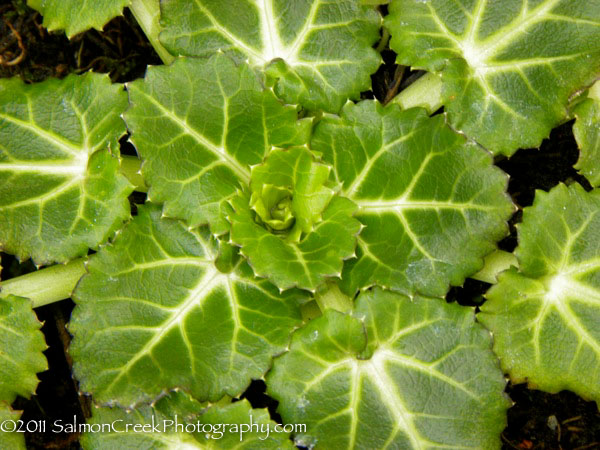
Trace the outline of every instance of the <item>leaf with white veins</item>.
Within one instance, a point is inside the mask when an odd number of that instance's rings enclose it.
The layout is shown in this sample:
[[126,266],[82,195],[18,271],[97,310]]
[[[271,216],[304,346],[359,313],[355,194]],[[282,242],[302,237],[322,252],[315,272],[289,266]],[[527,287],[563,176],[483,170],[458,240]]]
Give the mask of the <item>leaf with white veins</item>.
[[87,253],[88,248],[97,248],[131,215],[127,197],[133,188],[119,170],[119,137],[125,133],[125,125],[120,117],[127,104],[127,96],[121,85],[112,85],[107,75],[88,73],[81,76],[72,75],[62,80],[55,79],[30,85],[16,79],[0,80],[0,247],[22,260],[31,257],[38,264],[64,262]]
[[570,96],[578,90],[587,86],[596,78],[600,69],[600,1],[550,0],[516,0],[459,2],[455,0],[394,0],[390,6],[390,13],[386,18],[386,25],[392,35],[390,46],[398,55],[398,63],[442,74],[442,99],[451,126],[472,138],[494,153],[511,155],[519,148],[538,147],[551,129],[567,118],[567,106]]
[[294,333],[289,352],[276,359],[272,370],[267,377],[268,392],[279,401],[278,411],[286,423],[305,423],[308,431],[295,435],[297,445],[326,449],[379,448],[425,449],[430,448],[466,448],[477,449],[498,448],[509,402],[504,393],[505,381],[491,348],[491,335],[475,322],[473,310],[436,299],[420,297],[409,298],[377,288],[361,294],[356,303],[352,316],[329,310],[321,317]]
[[585,192],[577,183],[567,187],[561,184],[547,193],[537,190],[533,206],[524,209],[522,223],[519,229],[519,245],[516,251],[519,262],[519,271],[512,269],[499,275],[499,282],[485,295],[488,299],[481,308],[477,319],[494,333],[494,350],[499,355],[503,368],[515,382],[528,381],[531,386],[552,393],[567,389],[583,397],[600,401],[600,240],[600,191]]
[[161,23],[164,29],[160,36],[162,44],[174,54],[190,56],[208,56],[219,50],[228,51],[255,67],[264,67],[274,83],[275,93],[288,103],[298,103],[310,110],[322,109],[336,113],[348,98],[359,99],[361,91],[370,89],[370,74],[376,71],[381,58],[371,47],[379,39],[380,15],[371,7],[362,6],[358,0],[305,0],[291,2],[287,0],[230,0],[226,2],[211,0],[162,0],[161,5]]
[[356,105],[348,103],[344,108],[341,117],[326,116],[316,127],[310,147],[323,154],[323,160],[334,166],[336,182],[344,183],[340,193],[360,206],[356,217],[366,226],[358,237],[357,259],[347,260],[342,276],[342,287],[350,296],[360,289],[376,284],[410,294],[417,292],[431,296],[443,296],[451,285],[462,285],[464,278],[482,268],[483,257],[495,248],[495,242],[501,239],[507,231],[506,221],[514,209],[506,193],[507,177],[493,165],[491,155],[448,128],[441,114],[430,119],[421,108],[402,111],[395,104],[384,108],[377,102],[365,101]]
[[84,391],[93,393],[95,400],[102,403],[116,403],[128,407],[158,398],[163,392],[179,387],[201,400],[215,401],[225,395],[238,396],[253,379],[260,378],[270,366],[272,356],[285,350],[291,330],[300,324],[299,291],[291,291],[282,296],[269,282],[255,279],[251,269],[242,260],[236,264],[231,272],[224,273],[215,268],[215,243],[207,238],[208,230],[190,231],[178,220],[161,218],[160,208],[154,205],[139,206],[138,215],[111,244],[92,257],[88,265],[89,274],[82,278],[74,294],[76,305],[69,328],[74,337],[70,351],[75,362],[74,371]]
[[250,166],[260,163],[272,146],[284,147],[288,145],[306,143],[312,123],[310,119],[298,121],[296,107],[282,105],[272,91],[263,88],[255,73],[244,63],[237,64],[228,56],[218,54],[209,59],[183,58],[168,66],[150,67],[144,79],[128,84],[131,106],[124,116],[132,135],[131,139],[143,159],[142,171],[149,187],[149,198],[155,203],[164,203],[164,215],[185,219],[192,227],[209,223],[213,234],[222,234],[228,231],[229,226],[224,217],[222,209],[225,201],[233,196],[240,186],[249,184]]

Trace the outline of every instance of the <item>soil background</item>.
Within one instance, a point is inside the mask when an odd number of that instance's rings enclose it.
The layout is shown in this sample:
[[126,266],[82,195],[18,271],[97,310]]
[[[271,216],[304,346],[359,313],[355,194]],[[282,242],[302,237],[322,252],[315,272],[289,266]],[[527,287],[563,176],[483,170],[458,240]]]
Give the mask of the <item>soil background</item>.
[[[91,70],[108,73],[114,82],[126,82],[143,76],[147,66],[162,63],[129,12],[107,24],[102,32],[92,30],[76,36],[69,41],[63,33],[48,33],[42,26],[42,16],[27,7],[24,0],[0,0],[0,78],[19,77],[29,83],[38,82],[50,77],[62,77]],[[595,402],[588,402],[567,390],[553,395],[508,382],[506,391],[515,404],[508,410],[508,423],[501,436],[504,449],[600,449],[600,414]],[[90,398],[79,393],[77,382],[71,375],[72,362],[67,351],[70,339],[66,327],[74,304],[69,300],[36,309],[49,348],[45,353],[49,363],[49,370],[39,374],[40,382],[36,395],[29,399],[18,398],[12,407],[24,411],[22,420],[46,420],[49,424],[61,418],[67,424],[75,420],[82,422],[91,415],[92,403]],[[510,176],[508,192],[519,209],[510,221],[511,234],[498,244],[503,250],[512,251],[517,245],[515,224],[521,221],[522,208],[532,204],[536,189],[548,190],[559,183],[579,183],[590,191],[590,184],[573,169],[579,153],[571,129],[573,124],[569,122],[555,129],[539,149],[520,149],[512,158],[498,158],[495,163]],[[386,47],[382,41],[384,63],[373,77],[373,90],[362,94],[362,98],[376,98],[383,102],[389,101],[395,94],[422,75],[395,64],[395,54]],[[78,434],[28,433],[25,438],[30,449],[80,449]],[[463,287],[450,289],[446,300],[476,307],[482,303],[488,284],[468,279]],[[276,411],[277,402],[265,395],[264,381],[254,381],[243,395],[256,408],[268,407],[274,420],[281,420]],[[36,270],[30,261],[20,262],[10,255],[2,254],[3,280]],[[134,193],[130,198],[134,214],[136,205],[145,202],[145,194]],[[135,150],[125,139],[121,140],[122,153],[135,155]]]

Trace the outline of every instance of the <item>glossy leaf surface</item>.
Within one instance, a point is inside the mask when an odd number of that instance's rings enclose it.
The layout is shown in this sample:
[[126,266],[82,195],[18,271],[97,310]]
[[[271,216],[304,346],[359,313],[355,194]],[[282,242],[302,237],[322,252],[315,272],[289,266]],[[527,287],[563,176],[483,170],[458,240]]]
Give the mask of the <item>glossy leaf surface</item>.
[[254,72],[244,63],[237,64],[230,58],[220,53],[209,59],[180,59],[170,66],[161,66],[148,69],[145,79],[127,85],[132,106],[124,116],[132,135],[132,140],[143,160],[142,172],[150,188],[149,197],[153,202],[164,203],[164,215],[185,219],[192,226],[210,224],[212,233],[223,235],[229,228],[222,211],[223,205],[242,185],[248,185],[250,178],[250,166],[261,162],[271,147],[305,143],[308,138],[311,124],[310,120],[297,121],[297,108],[282,105],[270,90],[265,90]]
[[215,401],[225,395],[237,396],[246,388],[252,378],[260,378],[270,366],[272,356],[285,350],[291,330],[299,324],[298,292],[290,291],[284,297],[268,282],[255,279],[252,271],[243,260],[228,264],[221,263],[220,267],[233,267],[227,274],[215,268],[216,249],[206,230],[190,231],[179,221],[161,218],[160,207],[150,205],[139,208],[138,214],[112,245],[103,248],[88,264],[89,274],[80,281],[74,295],[77,304],[69,328],[74,337],[70,352],[75,360],[74,369],[83,390],[93,393],[95,400],[101,403],[115,402],[127,407],[155,399],[170,389],[181,388],[199,399]]
[[219,49],[234,54],[240,60],[248,60],[252,66],[264,67],[275,83],[274,90],[286,103],[299,104],[311,110],[320,109],[337,112],[348,98],[358,99],[360,92],[370,88],[370,74],[375,72],[380,62],[380,57],[371,47],[379,39],[380,16],[373,8],[362,6],[358,0],[311,0],[290,2],[286,0],[239,0],[224,2],[209,0],[162,0],[161,5],[163,31],[161,37],[162,44],[174,54],[193,56],[205,56],[213,54]]
[[398,63],[441,73],[443,84],[442,97],[451,127],[461,131],[495,153],[510,155],[519,148],[538,147],[551,129],[567,118],[566,105],[571,94],[591,83],[597,76],[600,66],[600,3],[565,0],[522,0],[457,2],[453,0],[397,0],[392,2],[386,24],[392,35],[391,48],[398,53]]
[[119,172],[119,158],[118,138],[125,133],[125,125],[120,117],[127,104],[127,97],[121,86],[111,84],[108,76],[89,73],[81,76],[72,75],[62,80],[50,80],[29,86],[16,79],[0,80],[0,213],[0,247],[22,259],[32,257],[37,264],[64,262],[87,253],[88,248],[97,248],[131,215],[127,197],[133,188]]
[[534,206],[524,209],[523,222],[519,230],[519,246],[516,251],[520,264],[519,271],[512,269],[499,275],[499,283],[490,290],[478,318],[494,335],[494,349],[501,359],[502,366],[515,382],[527,381],[535,387],[552,393],[567,389],[587,398],[600,401],[600,269],[600,191],[585,192],[577,183],[567,187],[561,184],[548,193],[537,191]]
[[314,150],[323,153],[323,160],[335,166],[335,180],[343,185],[340,195],[347,197],[359,205],[358,219],[366,226],[359,235],[357,252],[358,258],[347,261],[342,277],[342,286],[350,296],[357,290],[376,284],[411,294],[417,292],[432,296],[443,296],[451,285],[461,285],[465,277],[481,269],[483,257],[494,249],[494,243],[506,234],[506,221],[513,211],[510,199],[505,194],[506,176],[492,165],[492,159],[489,154],[445,126],[443,116],[428,118],[424,110],[414,109],[402,111],[394,104],[384,108],[376,102],[366,101],[355,105],[347,103],[340,118],[333,116],[326,117],[316,127],[311,145]]
[[320,448],[495,448],[500,446],[499,435],[504,426],[508,400],[503,393],[505,381],[492,352],[490,334],[475,322],[472,310],[435,299],[416,296],[411,298],[378,289],[360,294],[352,316],[330,310],[294,334],[289,352],[276,359],[274,366],[267,379],[270,394],[280,402],[278,410],[286,423],[306,423],[308,432],[295,436],[297,445]]

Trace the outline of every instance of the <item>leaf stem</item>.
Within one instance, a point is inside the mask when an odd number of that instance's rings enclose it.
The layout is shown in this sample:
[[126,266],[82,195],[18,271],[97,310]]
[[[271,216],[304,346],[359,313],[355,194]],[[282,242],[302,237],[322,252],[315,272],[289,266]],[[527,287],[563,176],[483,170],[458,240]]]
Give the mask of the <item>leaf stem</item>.
[[[377,52],[380,53],[385,49],[387,45],[390,38],[390,34],[386,27],[382,27],[382,36],[380,40],[376,49]],[[380,2],[380,0],[375,1]]]
[[492,284],[496,284],[498,274],[510,268],[511,266],[518,267],[518,261],[515,254],[500,250],[496,250],[484,258],[484,267],[478,272],[470,277],[470,278]]
[[315,295],[315,300],[322,312],[328,309],[333,309],[345,313],[349,313],[353,307],[353,300],[341,292],[336,281],[329,281],[317,291]]
[[160,16],[160,9],[159,0],[132,0],[129,7],[135,18],[164,64],[168,65],[174,61],[175,57],[168,52],[162,45],[159,40],[160,26],[159,20]]
[[431,73],[427,73],[399,93],[391,102],[398,104],[404,109],[408,109],[414,107],[424,107],[430,115],[442,106],[442,84],[441,77],[437,74]]
[[148,188],[143,177],[141,173],[141,160],[135,156],[125,155],[121,155],[121,165],[120,169],[122,174],[135,186],[135,190],[139,192],[147,192]]
[[29,298],[33,303],[34,308],[42,306],[71,297],[71,295],[78,281],[86,272],[84,263],[86,258],[80,258],[65,264],[58,264],[2,282],[0,295],[3,296],[10,294],[17,296]]

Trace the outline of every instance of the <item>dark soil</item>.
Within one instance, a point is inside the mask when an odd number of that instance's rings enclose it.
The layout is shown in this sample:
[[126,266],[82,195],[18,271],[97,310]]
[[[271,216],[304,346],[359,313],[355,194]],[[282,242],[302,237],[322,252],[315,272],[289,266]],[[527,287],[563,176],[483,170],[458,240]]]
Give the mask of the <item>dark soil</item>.
[[[41,16],[25,6],[25,0],[0,1],[0,77],[17,76],[28,82],[38,82],[50,77],[63,77],[71,73],[80,73],[90,70],[109,73],[114,82],[126,82],[143,76],[147,65],[161,62],[129,13],[110,22],[102,32],[88,31],[68,40],[62,33],[48,33],[41,25]],[[508,413],[508,425],[502,434],[503,449],[571,449],[578,450],[600,448],[600,415],[595,402],[587,402],[567,390],[554,395],[508,383],[507,392],[515,403]],[[49,371],[39,374],[40,382],[36,395],[30,400],[19,398],[12,407],[24,411],[23,420],[45,419],[49,424],[58,419],[71,422],[74,415],[80,423],[90,416],[91,399],[78,394],[77,382],[71,376],[72,363],[66,351],[70,338],[66,328],[73,305],[70,300],[36,309],[36,313],[44,325],[42,329],[49,347],[45,353],[49,363]],[[514,226],[521,218],[521,208],[531,205],[536,189],[548,190],[560,182],[569,183],[577,182],[591,190],[590,184],[572,168],[578,157],[578,152],[571,130],[571,122],[556,128],[538,150],[520,150],[511,158],[498,158],[496,165],[510,175],[509,192],[519,209],[511,220],[511,234],[498,245],[503,249],[511,252],[517,244]],[[363,98],[377,98],[384,103],[422,74],[395,65],[395,54],[387,49],[383,51],[384,63],[373,77],[373,91],[363,93]],[[80,449],[76,434],[31,433],[26,435],[28,449]],[[477,307],[485,300],[483,295],[490,285],[468,279],[463,287],[451,289],[446,300]],[[282,420],[276,412],[277,402],[266,395],[264,382],[256,380],[242,396],[250,401],[254,407],[267,407],[275,420]],[[29,261],[20,264],[10,255],[2,254],[4,280],[36,269]],[[123,138],[122,153],[135,154],[135,150]],[[132,206],[145,200],[143,193],[131,196]]]

